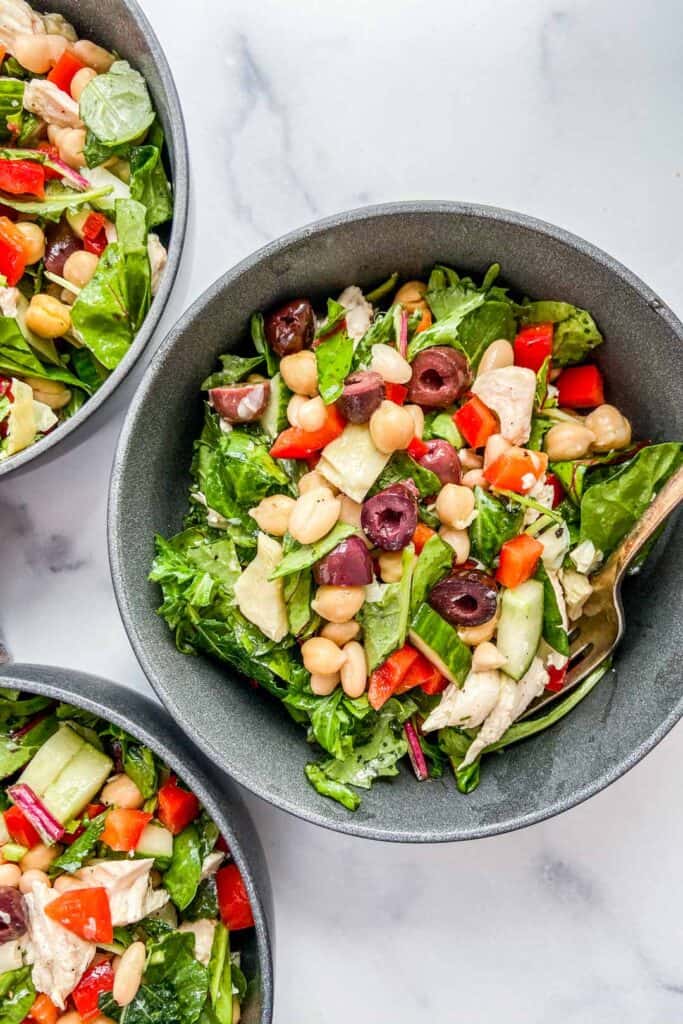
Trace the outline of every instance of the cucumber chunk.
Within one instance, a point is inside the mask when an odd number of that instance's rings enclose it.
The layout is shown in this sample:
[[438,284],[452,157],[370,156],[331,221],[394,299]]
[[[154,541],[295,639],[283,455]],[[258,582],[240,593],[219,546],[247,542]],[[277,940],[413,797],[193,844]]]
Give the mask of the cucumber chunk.
[[37,796],[42,796],[48,788],[58,777],[63,770],[85,744],[84,739],[68,726],[64,725],[56,733],[41,746],[20,777],[18,782],[29,786]]
[[292,394],[278,373],[270,380],[270,395],[267,407],[260,418],[261,427],[270,438],[274,438],[283,430],[289,426],[287,415],[287,406]]
[[112,760],[87,742],[83,742],[81,748],[60,773],[55,781],[48,786],[43,795],[43,802],[49,811],[63,824],[80,816],[86,806],[98,792],[111,772],[113,765]]
[[143,830],[135,851],[138,856],[170,861],[173,853],[173,835],[164,827],[149,823]]
[[409,637],[411,643],[451,682],[458,686],[462,685],[470,670],[471,662],[471,652],[458,635],[457,630],[428,605],[423,603],[419,608],[410,626]]
[[517,681],[526,673],[537,651],[541,638],[543,623],[544,593],[543,584],[537,580],[531,579],[515,588],[504,590],[501,602],[501,613],[498,625],[496,645],[500,653],[507,659],[502,671]]

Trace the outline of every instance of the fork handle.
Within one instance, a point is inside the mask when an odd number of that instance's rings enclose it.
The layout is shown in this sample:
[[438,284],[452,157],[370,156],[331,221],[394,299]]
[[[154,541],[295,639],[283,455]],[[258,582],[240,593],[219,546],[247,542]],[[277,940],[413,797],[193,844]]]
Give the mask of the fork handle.
[[636,556],[658,528],[683,500],[683,468],[681,468],[669,480],[656,496],[617,550],[614,556],[616,564],[614,568],[617,581],[621,577]]

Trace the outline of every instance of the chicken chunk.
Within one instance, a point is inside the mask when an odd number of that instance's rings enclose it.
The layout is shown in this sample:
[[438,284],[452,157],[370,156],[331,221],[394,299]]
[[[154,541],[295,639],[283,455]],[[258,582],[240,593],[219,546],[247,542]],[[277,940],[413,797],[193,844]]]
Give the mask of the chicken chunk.
[[526,673],[517,683],[517,699],[514,710],[513,721],[520,717],[535,698],[541,695],[549,680],[549,675],[540,657],[535,657]]
[[568,617],[572,621],[577,621],[582,615],[584,606],[593,591],[593,587],[586,575],[570,569],[562,569],[559,574],[565,597]]
[[195,940],[194,955],[197,960],[206,966],[209,964],[215,929],[217,924],[216,920],[203,919],[192,922],[186,922],[180,925],[179,932],[184,933],[193,933]]
[[67,93],[48,80],[33,79],[25,85],[23,101],[24,108],[38,116],[48,124],[60,127],[78,128],[83,126],[79,116],[79,106]]
[[0,312],[4,317],[15,318],[17,314],[17,309],[20,293],[18,289],[13,287],[0,286]]
[[346,329],[349,336],[354,340],[360,340],[368,330],[373,317],[373,307],[365,298],[361,289],[357,286],[349,286],[340,295],[338,301],[346,310]]
[[40,34],[45,33],[45,27],[40,15],[33,10],[25,0],[0,0],[0,43],[9,53],[13,52],[15,33]]
[[518,685],[509,677],[502,675],[498,699],[495,705],[485,720],[478,734],[469,747],[460,767],[466,767],[474,762],[486,747],[500,739],[512,723],[515,716],[518,699]]
[[524,445],[528,440],[530,435],[536,383],[536,377],[532,370],[523,367],[507,366],[486,372],[477,377],[471,389],[485,405],[497,414],[500,422],[500,432],[505,439],[516,445]]
[[225,855],[220,851],[213,851],[206,856],[202,862],[200,880],[204,880],[215,874],[223,860]]
[[456,726],[468,728],[475,728],[485,720],[497,703],[501,685],[501,674],[496,670],[480,672],[469,672],[462,689],[451,683],[444,692],[439,704],[430,714],[421,728],[424,734],[442,728]]
[[151,291],[153,296],[157,294],[162,276],[168,261],[168,256],[167,251],[161,242],[157,234],[149,233],[147,240],[147,247],[150,264],[151,274]]
[[33,964],[32,977],[36,990],[47,994],[57,1007],[64,1010],[67,998],[74,989],[96,954],[96,945],[81,938],[48,917],[44,908],[60,894],[43,883],[36,883],[25,897],[28,919],[29,940],[26,957],[28,962]]
[[153,889],[150,880],[150,872],[154,863],[153,859],[137,859],[133,860],[105,861],[87,866],[76,872],[76,877],[93,887],[103,886],[108,892],[112,922],[115,927],[135,923],[159,909],[168,902],[169,896],[165,889]]

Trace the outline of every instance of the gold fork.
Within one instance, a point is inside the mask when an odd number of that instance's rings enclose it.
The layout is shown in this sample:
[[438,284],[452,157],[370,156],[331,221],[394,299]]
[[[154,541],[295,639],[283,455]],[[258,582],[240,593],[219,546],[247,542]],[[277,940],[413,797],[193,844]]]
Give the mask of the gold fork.
[[570,632],[570,666],[563,689],[558,692],[547,692],[531,705],[523,718],[535,713],[540,709],[566,695],[581,682],[610,655],[622,637],[624,629],[624,615],[621,597],[621,587],[626,570],[658,528],[683,500],[683,467],[667,482],[629,533],[610,557],[604,567],[591,581],[594,588],[581,617]]

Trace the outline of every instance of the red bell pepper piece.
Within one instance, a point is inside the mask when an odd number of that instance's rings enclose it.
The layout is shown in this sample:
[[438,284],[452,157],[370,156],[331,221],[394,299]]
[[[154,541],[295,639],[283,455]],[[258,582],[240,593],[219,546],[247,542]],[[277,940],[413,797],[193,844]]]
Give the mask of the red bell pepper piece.
[[108,244],[106,234],[107,219],[100,213],[96,212],[91,212],[84,223],[82,230],[84,248],[88,251],[100,256]]
[[583,366],[571,367],[562,371],[556,382],[559,392],[559,403],[561,407],[581,409],[588,408],[593,408],[604,403],[604,384],[602,375],[597,366],[592,364]]
[[535,571],[543,550],[543,545],[536,539],[526,534],[521,534],[503,543],[500,551],[499,564],[496,574],[496,580],[504,586],[511,589],[516,587],[531,578]]
[[59,1014],[58,1009],[47,994],[39,993],[31,1006],[27,1020],[40,1024],[56,1024]]
[[380,666],[373,671],[370,677],[368,692],[368,699],[372,707],[377,711],[396,692],[411,666],[418,658],[419,652],[409,644],[405,644],[402,648],[396,651]]
[[63,91],[70,94],[70,88],[72,80],[76,73],[85,66],[80,60],[67,50],[65,50],[55,65],[47,75],[47,79]]
[[412,440],[406,449],[408,453],[414,460],[418,461],[429,452],[429,446],[416,436]]
[[546,689],[552,692],[560,692],[564,687],[567,674],[567,664],[560,669],[550,665],[546,667],[550,679],[546,685]]
[[108,944],[113,941],[113,929],[109,901],[106,889],[102,887],[87,887],[62,893],[45,907],[45,912],[50,918],[87,941]]
[[527,326],[519,331],[514,341],[514,359],[515,365],[530,369],[535,373],[538,373],[546,359],[552,356],[553,347],[554,325],[550,323],[540,323]]
[[219,869],[216,874],[217,896],[220,915],[224,924],[232,931],[253,927],[254,921],[248,895],[238,868],[234,863]]
[[44,166],[39,162],[28,160],[20,160],[0,159],[0,190],[13,195],[34,195],[40,198],[44,198],[45,176]]
[[434,667],[432,676],[420,684],[420,688],[428,695],[436,695],[444,691],[449,684],[449,680],[438,672]]
[[173,777],[158,791],[158,808],[157,813],[160,821],[173,835],[177,835],[198,816],[200,809],[199,800],[194,794],[178,786],[176,781]]
[[546,473],[545,483],[553,487],[553,502],[552,507],[555,508],[563,501],[565,493],[563,486],[558,477],[553,473]]
[[41,842],[41,838],[39,834],[20,808],[16,806],[12,806],[4,812],[5,825],[10,836],[15,843],[30,848]]
[[453,420],[461,434],[472,448],[476,448],[484,446],[491,435],[499,432],[499,424],[497,416],[477,396],[473,396],[452,416]]
[[517,447],[511,447],[501,455],[484,470],[485,479],[495,488],[499,490],[506,490],[521,494],[526,494],[534,487],[547,468],[548,458],[546,454]]
[[413,535],[412,540],[416,553],[419,555],[428,541],[435,535],[435,531],[422,522],[418,522],[418,524]]
[[419,686],[427,693],[437,693],[446,686],[447,682],[436,668],[425,656],[418,652],[417,657],[410,666],[393,695],[399,695]]
[[107,816],[104,829],[100,838],[101,842],[118,852],[128,852],[135,850],[145,827],[152,818],[152,814],[138,810],[123,808],[114,808]]
[[100,963],[87,970],[72,993],[72,998],[82,1021],[86,1022],[99,1016],[100,1012],[98,1003],[100,994],[112,991],[114,982],[114,973],[109,961]]
[[9,286],[13,286],[17,284],[23,275],[26,267],[26,241],[21,233],[8,217],[0,216],[0,274],[4,275]]
[[334,405],[329,405],[326,410],[326,423],[317,431],[305,431],[297,427],[292,427],[285,430],[279,435],[270,451],[271,455],[276,458],[306,459],[326,446],[343,432],[346,422]]
[[385,399],[399,405],[403,405],[404,404],[408,394],[408,388],[401,384],[385,382]]

